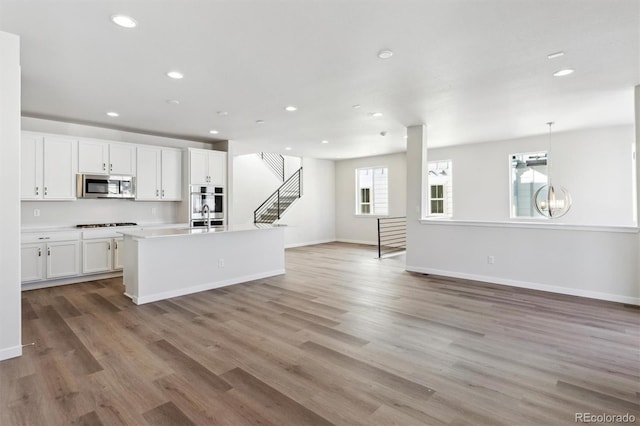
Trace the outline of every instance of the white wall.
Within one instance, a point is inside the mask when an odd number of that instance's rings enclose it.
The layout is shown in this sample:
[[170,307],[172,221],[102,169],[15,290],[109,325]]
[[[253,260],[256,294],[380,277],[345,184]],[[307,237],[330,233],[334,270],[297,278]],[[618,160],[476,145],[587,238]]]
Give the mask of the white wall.
[[[594,225],[635,226],[634,210],[632,148],[635,141],[633,125],[564,132],[553,132],[551,138],[551,162],[553,183],[568,188],[573,200],[572,208],[565,216],[553,221],[573,224]],[[447,147],[427,150],[429,161],[449,159],[453,161],[453,209],[454,219],[509,221],[510,203],[510,154],[548,149],[548,136],[542,135],[522,139]]]
[[355,172],[356,168],[383,166],[388,167],[389,201],[389,217],[405,216],[406,210],[406,153],[401,153],[393,154],[336,161],[335,171],[336,217],[336,236],[339,241],[369,244],[377,244],[377,216],[356,216],[356,193]]
[[[292,205],[285,213],[279,223],[287,225],[285,232],[285,245],[289,247],[326,242],[335,240],[335,170],[333,161],[308,158],[303,158],[303,196]],[[240,224],[253,223],[253,211],[282,184],[257,155],[253,154],[234,156],[232,177],[234,191],[231,209],[230,224]],[[290,165],[287,170],[295,168],[295,160],[291,159],[285,163]]]
[[[640,304],[640,290],[637,264],[639,240],[633,217],[631,145],[634,140],[633,126],[622,126],[553,135],[553,181],[568,187],[574,199],[572,210],[562,220],[568,226],[548,226],[547,220],[541,226],[499,222],[508,220],[508,155],[515,149],[523,152],[545,148],[546,138],[542,137],[494,143],[428,150],[428,160],[450,159],[454,161],[454,221],[420,223],[416,214],[408,218],[407,270],[471,279],[630,303]],[[420,171],[424,162],[421,141],[409,133],[407,157],[408,193],[407,210],[412,211],[421,204],[422,193]],[[487,256],[495,256],[495,264],[488,264]],[[601,200],[601,194],[612,194],[605,200]],[[468,222],[455,222],[456,218]]]
[[0,185],[0,353],[0,360],[22,355],[21,336],[20,269],[20,198],[18,180],[20,176],[20,90],[19,37],[0,31],[0,94],[0,165],[0,180],[6,184]]

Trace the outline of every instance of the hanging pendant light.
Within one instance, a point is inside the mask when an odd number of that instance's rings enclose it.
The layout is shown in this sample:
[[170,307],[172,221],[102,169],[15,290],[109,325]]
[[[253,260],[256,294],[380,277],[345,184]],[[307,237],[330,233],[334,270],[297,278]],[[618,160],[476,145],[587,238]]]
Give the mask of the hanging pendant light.
[[564,216],[570,209],[572,202],[569,192],[564,187],[552,184],[551,163],[551,129],[554,122],[548,122],[549,130],[549,134],[548,165],[548,184],[543,186],[536,191],[533,198],[535,208],[538,213],[544,217],[553,218]]

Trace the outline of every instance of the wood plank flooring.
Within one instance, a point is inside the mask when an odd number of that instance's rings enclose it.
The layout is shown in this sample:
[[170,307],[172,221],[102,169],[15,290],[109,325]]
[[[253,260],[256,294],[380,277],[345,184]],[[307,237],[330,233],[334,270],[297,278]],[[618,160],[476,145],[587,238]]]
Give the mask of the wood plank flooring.
[[136,307],[124,296],[121,278],[23,292],[23,335],[24,357],[0,362],[0,425],[195,425],[349,425],[574,424],[574,413],[632,414],[640,419],[640,309],[631,306],[447,278],[407,273],[402,262],[393,258],[378,260],[372,247],[335,243],[286,250],[286,275]]

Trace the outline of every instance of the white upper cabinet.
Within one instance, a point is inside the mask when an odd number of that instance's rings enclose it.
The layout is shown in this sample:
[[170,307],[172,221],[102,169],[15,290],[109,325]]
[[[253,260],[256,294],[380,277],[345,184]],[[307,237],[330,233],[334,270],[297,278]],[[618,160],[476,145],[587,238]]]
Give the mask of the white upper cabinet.
[[41,136],[23,133],[21,137],[21,199],[26,200],[35,200],[43,198],[43,137]]
[[86,140],[81,140],[78,145],[78,165],[79,173],[107,174],[120,175],[135,175],[136,156],[134,145],[121,143],[112,143],[100,141]]
[[51,137],[28,133],[23,133],[21,144],[21,200],[71,200],[76,198],[75,187],[77,168],[77,140],[63,137]]
[[182,197],[182,151],[178,149],[139,146],[137,150],[137,159],[136,200],[150,200],[179,201]]
[[164,200],[169,200],[178,201],[182,199],[182,150],[163,149],[161,159],[161,198]]
[[208,150],[194,149],[189,149],[189,172],[191,185],[204,185],[225,186],[226,182],[226,168],[227,154],[224,152]]

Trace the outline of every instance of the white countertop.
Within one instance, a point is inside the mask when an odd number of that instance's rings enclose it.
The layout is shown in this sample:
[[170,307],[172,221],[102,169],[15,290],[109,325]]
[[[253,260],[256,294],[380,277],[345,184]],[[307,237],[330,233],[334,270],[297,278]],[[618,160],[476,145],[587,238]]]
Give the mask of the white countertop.
[[79,231],[83,232],[102,231],[108,230],[115,231],[128,230],[150,229],[173,228],[177,229],[180,228],[185,228],[190,225],[187,223],[139,223],[138,225],[130,226],[111,227],[93,228],[79,228],[73,225],[65,226],[54,226],[32,227],[21,227],[21,233],[31,233],[54,232],[58,232]]
[[127,230],[123,229],[118,231],[120,234],[138,239],[143,239],[167,237],[175,237],[195,235],[202,235],[235,232],[254,231],[264,229],[271,229],[284,227],[281,225],[254,224],[247,224],[243,225],[232,225],[219,227],[203,228],[187,228],[181,227],[157,229]]

